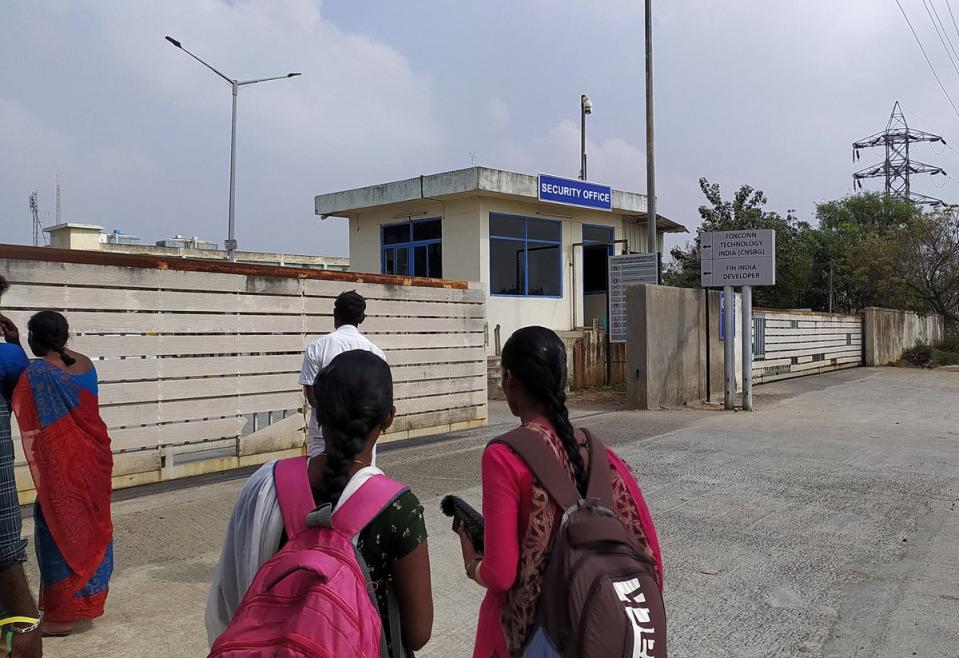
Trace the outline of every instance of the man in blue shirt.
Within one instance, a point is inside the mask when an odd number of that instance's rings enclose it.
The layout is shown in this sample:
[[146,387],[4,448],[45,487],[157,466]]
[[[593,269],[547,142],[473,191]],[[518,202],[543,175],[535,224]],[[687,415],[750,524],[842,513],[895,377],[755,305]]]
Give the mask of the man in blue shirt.
[[[0,618],[13,617],[39,618],[39,612],[29,588],[23,566],[25,560],[27,541],[21,538],[22,521],[14,476],[14,455],[10,419],[10,400],[18,378],[29,362],[19,342],[19,333],[12,321],[0,314],[0,329],[6,342],[0,344]],[[12,646],[8,647],[13,658],[36,658],[42,656],[41,633],[35,624],[16,622],[2,629],[12,631]],[[0,275],[0,296],[9,287],[5,279]],[[4,641],[0,635],[0,645]]]

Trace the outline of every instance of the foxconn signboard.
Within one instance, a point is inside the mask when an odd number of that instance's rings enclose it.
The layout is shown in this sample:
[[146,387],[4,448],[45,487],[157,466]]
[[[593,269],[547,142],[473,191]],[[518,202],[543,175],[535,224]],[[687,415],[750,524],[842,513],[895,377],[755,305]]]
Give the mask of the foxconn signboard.
[[703,233],[701,239],[701,286],[706,287],[743,286],[771,286],[776,284],[775,239],[775,230],[741,230]]

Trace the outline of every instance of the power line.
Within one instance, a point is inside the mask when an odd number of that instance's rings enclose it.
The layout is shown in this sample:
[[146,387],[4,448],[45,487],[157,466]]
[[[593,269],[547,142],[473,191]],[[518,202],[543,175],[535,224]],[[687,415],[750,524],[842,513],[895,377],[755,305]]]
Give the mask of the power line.
[[959,66],[956,61],[956,57],[951,53],[944,37],[943,31],[937,23],[936,19],[933,15],[934,9],[930,10],[930,3],[926,0],[922,0],[927,13],[931,21],[950,62],[959,77]]
[[956,20],[955,16],[951,7],[950,0],[945,0],[946,5],[953,23],[954,27],[956,30],[957,36],[959,36],[959,25]]
[[959,51],[957,51],[956,47],[936,7],[935,0],[929,0],[931,7],[946,39],[953,53],[956,57],[956,60],[959,61]]
[[[933,122],[931,122],[927,119],[918,113],[911,109],[903,111],[908,113],[916,119],[923,123],[927,125],[932,125]],[[952,137],[951,135],[947,135],[950,139],[943,142],[946,148],[947,148],[959,157],[959,150],[951,146]]]
[[958,118],[959,116],[959,110],[946,89],[936,71],[912,24],[902,6],[900,0],[895,0],[910,29],[933,75]]

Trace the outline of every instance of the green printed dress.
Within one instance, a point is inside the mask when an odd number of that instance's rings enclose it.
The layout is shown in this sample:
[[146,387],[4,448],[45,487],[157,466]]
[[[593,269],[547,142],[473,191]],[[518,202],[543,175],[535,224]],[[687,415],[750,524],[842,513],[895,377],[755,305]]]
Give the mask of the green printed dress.
[[[411,491],[407,491],[377,517],[358,536],[357,547],[368,566],[376,595],[381,618],[383,621],[391,656],[395,656],[393,649],[393,640],[390,636],[390,624],[388,609],[388,595],[393,587],[391,569],[393,562],[407,556],[427,539],[423,508],[418,499]],[[409,650],[406,655],[414,656]]]

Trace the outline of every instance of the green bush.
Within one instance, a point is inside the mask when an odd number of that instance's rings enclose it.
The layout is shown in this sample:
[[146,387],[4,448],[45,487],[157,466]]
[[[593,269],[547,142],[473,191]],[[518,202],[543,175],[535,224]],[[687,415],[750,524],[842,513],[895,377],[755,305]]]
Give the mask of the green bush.
[[953,351],[949,351],[938,349],[938,346],[931,349],[934,365],[938,366],[947,365],[959,365],[959,353]]
[[917,367],[921,367],[926,368],[933,367],[934,363],[933,348],[925,343],[918,342],[915,346],[904,351],[902,357],[903,361]]
[[959,354],[959,331],[954,332],[947,332],[947,333],[944,339],[935,345],[936,349],[948,352]]
[[902,361],[917,367],[928,368],[946,365],[959,365],[959,351],[948,339],[933,346],[920,342],[903,352]]

